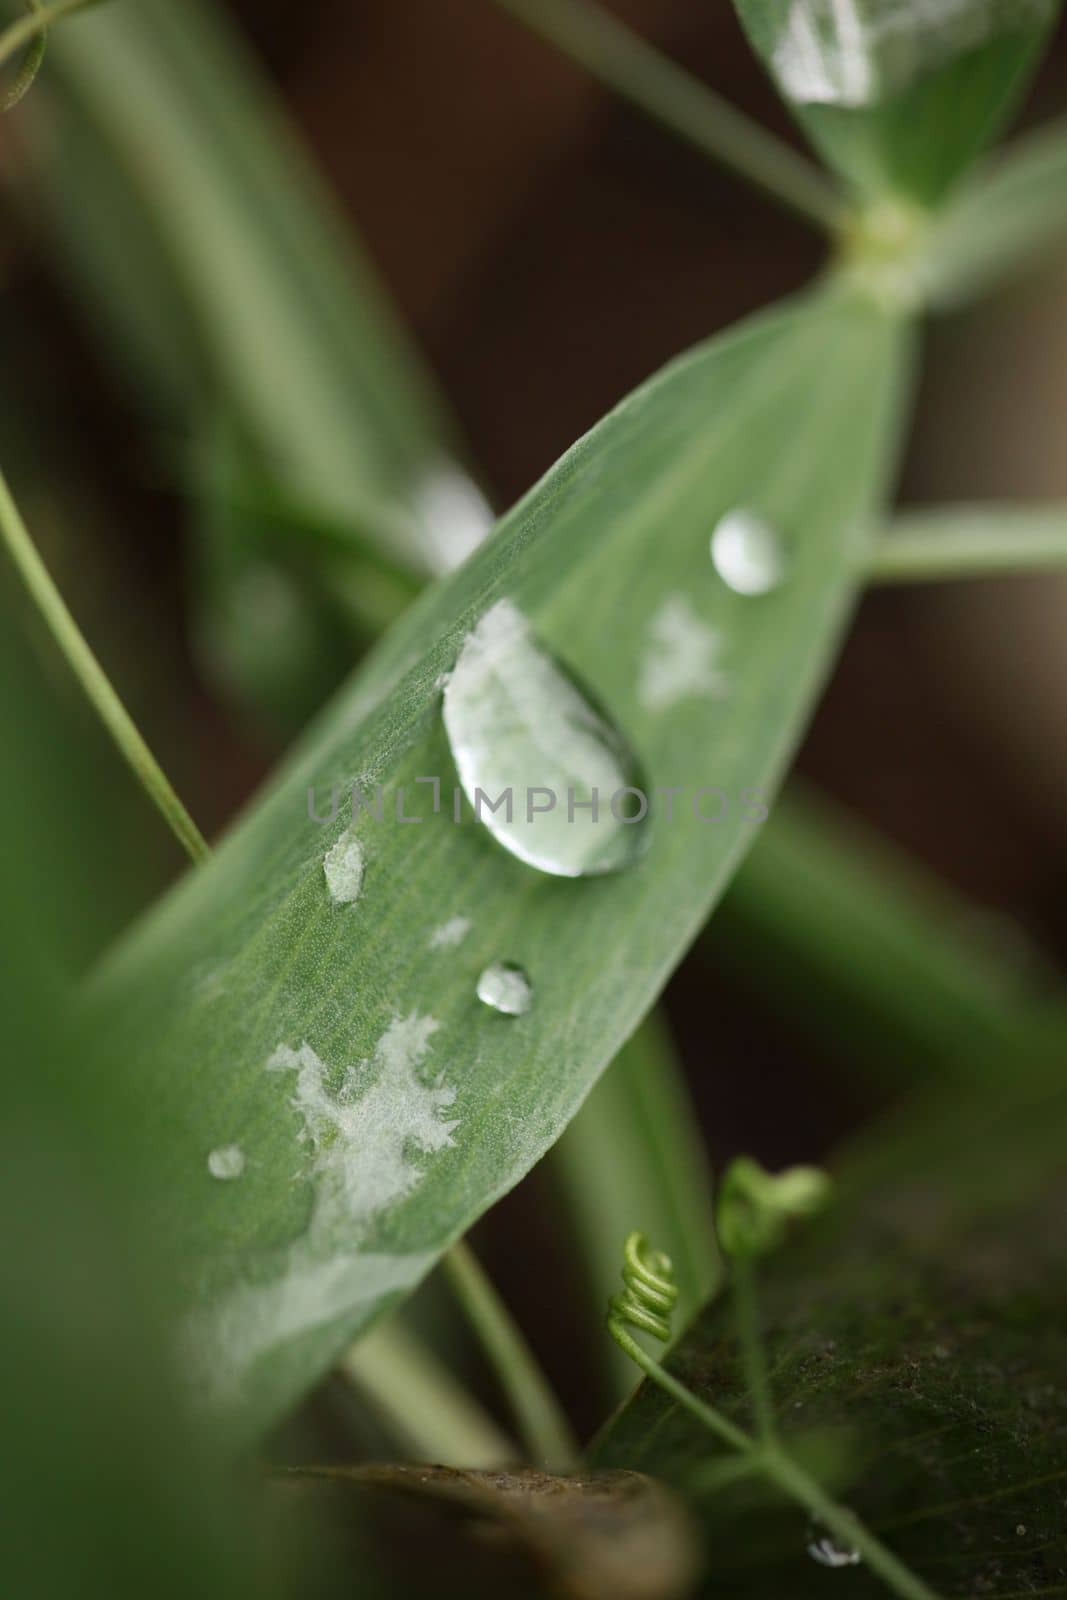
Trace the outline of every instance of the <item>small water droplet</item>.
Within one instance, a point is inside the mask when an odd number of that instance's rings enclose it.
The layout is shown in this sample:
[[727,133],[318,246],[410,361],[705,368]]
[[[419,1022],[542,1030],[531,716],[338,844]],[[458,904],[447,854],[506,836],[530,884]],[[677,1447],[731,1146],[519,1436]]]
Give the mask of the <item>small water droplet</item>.
[[444,692],[443,709],[445,728],[462,787],[477,817],[503,847],[520,860],[548,874],[572,877],[618,871],[636,861],[647,843],[647,799],[643,807],[635,791],[642,793],[638,764],[619,733],[535,638],[524,615],[505,599],[488,610],[463,645]]
[[236,1144],[211,1150],[207,1158],[207,1167],[212,1177],[221,1181],[232,1181],[240,1178],[245,1169],[246,1159],[243,1150]]
[[770,592],[782,581],[785,564],[780,538],[774,529],[752,510],[738,508],[729,512],[720,519],[713,532],[710,545],[712,561],[720,577],[736,593],[747,596],[758,596]]
[[323,861],[323,868],[328,890],[335,904],[346,905],[354,903],[358,898],[362,887],[364,872],[364,854],[362,846],[356,839],[346,832],[326,854]]
[[1016,1527],[1015,1531],[1017,1536],[1021,1537],[1026,1535],[1027,1529],[1025,1525],[1019,1523]]
[[819,1564],[834,1569],[857,1565],[862,1561],[861,1553],[852,1547],[841,1544],[832,1535],[824,1534],[811,1540],[807,1547],[807,1554]]
[[533,991],[529,980],[522,968],[513,963],[496,962],[487,967],[478,979],[477,990],[478,998],[491,1009],[510,1016],[520,1016],[529,1011],[533,1002]]

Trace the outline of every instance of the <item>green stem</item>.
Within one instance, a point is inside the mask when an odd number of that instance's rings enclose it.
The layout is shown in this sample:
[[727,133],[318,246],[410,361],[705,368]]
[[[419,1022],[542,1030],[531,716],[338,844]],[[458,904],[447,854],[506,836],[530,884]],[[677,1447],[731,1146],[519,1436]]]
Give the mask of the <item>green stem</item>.
[[522,1335],[470,1248],[461,1241],[443,1258],[442,1267],[457,1298],[476,1333],[509,1400],[526,1447],[539,1463],[560,1471],[574,1466],[578,1455],[577,1444],[553,1392]]
[[704,1403],[639,1346],[621,1326],[611,1329],[618,1343],[658,1386],[711,1432],[749,1459],[754,1469],[762,1472],[791,1498],[799,1503],[847,1548],[856,1549],[871,1568],[902,1600],[938,1600],[938,1596],[872,1534],[855,1514],[832,1499],[777,1443],[758,1443],[714,1409]]
[[369,1394],[375,1406],[410,1450],[426,1461],[474,1470],[492,1470],[517,1459],[516,1447],[430,1349],[394,1319],[374,1329],[347,1352],[338,1369],[346,1379]]
[[769,1478],[807,1509],[844,1547],[856,1550],[875,1574],[903,1600],[938,1600],[937,1594],[892,1553],[865,1525],[856,1515],[827,1495],[809,1475],[778,1447],[774,1447],[765,1455],[764,1468]]
[[739,1343],[741,1348],[748,1388],[752,1399],[758,1435],[766,1445],[776,1437],[776,1425],[767,1372],[764,1344],[761,1336],[754,1268],[751,1259],[739,1256],[733,1261],[732,1290]]
[[610,1324],[612,1335],[619,1345],[642,1370],[682,1407],[688,1411],[705,1427],[732,1448],[746,1455],[756,1455],[757,1449],[755,1441],[713,1408],[704,1403],[683,1384],[672,1376],[656,1359],[645,1351],[619,1322]]
[[1067,505],[1033,506],[990,505],[949,507],[905,514],[875,548],[866,570],[869,581],[876,584],[963,579],[1067,569]]
[[74,12],[102,2],[102,0],[53,0],[54,3],[36,6],[33,12],[11,24],[0,35],[0,67],[26,46],[43,34],[56,22]]
[[817,168],[744,115],[603,10],[579,0],[496,0],[497,4],[639,108],[723,166],[759,188],[820,229],[835,233],[844,219],[844,208],[834,189]]
[[126,762],[192,860],[198,863],[208,855],[208,846],[140,734],[79,629],[36,550],[3,477],[0,472],[0,535],[53,637]]

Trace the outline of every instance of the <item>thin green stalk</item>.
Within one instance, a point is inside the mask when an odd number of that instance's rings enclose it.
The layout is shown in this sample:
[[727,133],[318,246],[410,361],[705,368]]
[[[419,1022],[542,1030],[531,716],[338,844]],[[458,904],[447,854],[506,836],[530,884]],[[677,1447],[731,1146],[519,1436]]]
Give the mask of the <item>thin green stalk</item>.
[[574,1436],[553,1392],[522,1335],[469,1247],[461,1241],[443,1258],[442,1267],[457,1298],[476,1333],[510,1402],[526,1448],[537,1461],[558,1471],[574,1466],[579,1453]]
[[814,1479],[777,1446],[766,1453],[764,1464],[766,1474],[788,1494],[804,1506],[843,1546],[858,1552],[872,1572],[876,1573],[888,1587],[905,1600],[939,1600],[937,1594],[890,1551],[865,1525],[856,1515],[826,1494]]
[[78,627],[37,552],[0,471],[0,535],[31,596],[57,644],[118,749],[184,849],[195,863],[205,859],[209,852],[207,844],[144,741]]
[[1050,571],[1067,571],[1067,506],[963,505],[905,513],[875,549],[866,570],[869,581],[875,584],[966,579]]
[[655,1358],[645,1351],[625,1329],[617,1325],[612,1328],[613,1336],[618,1344],[643,1371],[682,1407],[688,1411],[706,1428],[729,1446],[747,1456],[757,1456],[759,1452],[755,1441],[748,1435],[713,1408],[704,1403],[683,1384],[672,1376]]
[[492,1470],[515,1460],[518,1453],[512,1441],[496,1425],[464,1387],[453,1378],[450,1369],[395,1319],[377,1327],[350,1349],[338,1366],[343,1377],[369,1394],[376,1408],[415,1455],[431,1462],[475,1470]]
[[612,1335],[631,1358],[659,1387],[717,1437],[748,1458],[754,1470],[760,1471],[808,1511],[845,1547],[857,1550],[869,1566],[902,1600],[938,1600],[938,1596],[867,1529],[855,1514],[832,1499],[774,1440],[758,1442],[698,1398],[687,1387],[672,1376],[621,1327],[615,1327]]
[[758,1434],[765,1445],[776,1438],[776,1424],[767,1371],[764,1345],[761,1334],[753,1263],[749,1257],[738,1256],[733,1261],[732,1290],[736,1323],[748,1387],[752,1399]]
[[581,0],[496,0],[497,4],[639,108],[728,169],[824,231],[835,232],[844,220],[844,207],[834,189],[817,168],[667,58],[608,13]]
[[45,34],[53,24],[71,13],[101,3],[103,0],[53,0],[50,4],[36,5],[31,13],[9,25],[0,35],[0,66],[6,63],[24,47]]

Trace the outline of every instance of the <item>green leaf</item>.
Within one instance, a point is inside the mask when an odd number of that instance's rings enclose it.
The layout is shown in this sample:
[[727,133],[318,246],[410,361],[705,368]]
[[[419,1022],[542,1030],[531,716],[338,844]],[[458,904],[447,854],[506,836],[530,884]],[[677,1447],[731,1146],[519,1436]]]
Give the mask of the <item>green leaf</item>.
[[287,491],[343,522],[379,503],[387,508],[388,531],[371,528],[384,546],[423,573],[438,571],[451,557],[451,542],[474,535],[440,517],[440,504],[450,485],[456,505],[466,481],[449,460],[450,430],[431,382],[409,349],[363,253],[341,221],[239,38],[215,9],[196,0],[138,0],[135,5],[107,8],[54,40],[55,61],[66,87],[48,176],[65,268],[106,312],[105,330],[116,343],[130,335],[137,367],[171,414],[191,420],[204,406],[214,418],[220,407]]
[[56,780],[70,754],[69,726],[36,657],[13,627],[0,629],[0,747],[18,753],[17,779],[0,788],[0,830],[5,912],[0,929],[0,989],[7,1068],[0,1145],[0,1399],[6,1444],[1,1475],[4,1581],[11,1592],[52,1600],[75,1594],[244,1597],[274,1592],[256,1579],[253,1543],[244,1506],[215,1433],[193,1424],[177,1389],[168,1340],[168,1291],[144,1220],[159,1208],[153,1167],[142,1165],[129,1101],[111,1070],[108,1041],[72,1019],[72,991],[57,978],[64,961],[54,937],[53,905],[72,903],[66,849],[94,856],[92,778],[79,787],[79,805],[69,804],[70,788]]
[[[1067,1554],[1063,1512],[1067,1286],[1060,1247],[1067,1204],[1062,1165],[1067,1108],[1059,1067],[1024,1079],[1006,1077],[995,1093],[921,1098],[851,1153],[839,1173],[839,1197],[828,1218],[804,1232],[760,1275],[770,1371],[783,1437],[890,1548],[941,1594],[999,1596],[1058,1591]],[[648,1383],[607,1429],[594,1453],[598,1465],[627,1464],[688,1488],[699,1506],[716,1583],[735,1594],[823,1595],[827,1572],[803,1552],[820,1534],[757,1483],[711,1492],[714,1444],[660,1390]],[[689,1387],[739,1423],[748,1411],[729,1309],[722,1301],[706,1310],[667,1362]],[[852,1597],[885,1593],[862,1567],[850,1567],[832,1580]]]
[[864,195],[904,197],[922,204],[935,204],[1003,122],[1019,96],[1060,5],[1057,0],[881,0],[733,0],[743,25],[786,100],[823,156]]
[[1058,119],[1010,145],[997,162],[966,186],[942,215],[928,242],[925,269],[930,300],[937,307],[955,307],[996,290],[1002,284],[1040,264],[1067,236],[1067,122]]
[[[191,876],[123,942],[97,987],[96,1004],[109,1010],[116,1059],[128,1064],[173,1206],[159,1222],[160,1244],[187,1262],[191,1346],[252,1429],[275,1418],[368,1322],[414,1286],[444,1248],[546,1151],[651,1004],[755,833],[742,790],[773,792],[828,667],[851,601],[864,530],[876,523],[894,446],[906,330],[870,305],[830,290],[753,321],[684,357],[613,412],[507,517],[488,547],[412,607],[208,865]],[[617,874],[568,882],[535,871],[503,851],[482,825],[452,823],[452,766],[441,718],[441,681],[480,622],[503,603],[526,616],[540,643],[586,683],[638,753],[655,786],[684,785],[691,801],[644,824],[650,844],[642,860]],[[708,530],[736,504],[750,505],[779,529],[789,565],[787,580],[761,598],[736,594],[715,576],[708,557]],[[307,820],[307,796],[353,780],[390,790],[386,821],[362,810],[356,830],[365,872],[356,904],[332,904],[323,869],[360,864],[342,843],[344,816],[327,829]],[[476,1000],[478,975],[493,962],[520,962],[533,987],[527,1014],[508,1018]],[[688,606],[690,651],[665,661],[659,627],[665,607]],[[208,1152],[234,1143],[246,1154],[241,1181],[221,1184],[207,1174]],[[725,821],[697,820],[692,795],[710,784],[731,796]],[[535,785],[558,752],[533,752],[515,785]],[[426,774],[443,778],[445,809],[432,816]],[[424,815],[420,826],[401,826],[391,808],[402,787],[406,815]],[[446,923],[467,935],[449,948],[438,932]]]
[[948,1073],[969,1085],[979,1078],[999,1077],[1006,1059],[1029,1067],[1063,1051],[1067,1020],[1063,996],[1011,924],[958,897],[917,863],[857,819],[793,779],[705,933],[701,946],[719,969],[761,994],[773,973],[775,1008],[785,1022],[810,1034],[843,1069],[895,1085],[918,1084]]

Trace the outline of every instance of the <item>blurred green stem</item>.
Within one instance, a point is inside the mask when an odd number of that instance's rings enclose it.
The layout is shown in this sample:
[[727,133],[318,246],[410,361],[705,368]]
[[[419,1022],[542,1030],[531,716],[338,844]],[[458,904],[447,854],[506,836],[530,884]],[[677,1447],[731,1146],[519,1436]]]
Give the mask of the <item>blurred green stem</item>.
[[765,1444],[775,1438],[776,1428],[760,1326],[754,1262],[747,1256],[736,1256],[732,1264],[731,1279],[738,1338],[745,1366],[746,1380],[753,1406],[758,1435]]
[[0,472],[0,536],[55,641],[124,759],[194,863],[203,860],[209,853],[206,842],[146,744],[79,629],[36,550],[3,476]]
[[6,63],[24,47],[47,32],[50,26],[71,13],[102,3],[102,0],[54,0],[49,4],[36,5],[30,13],[11,24],[0,34],[0,66]]
[[497,4],[647,114],[727,168],[821,230],[835,232],[844,218],[844,208],[834,189],[817,168],[660,53],[607,12],[582,0],[496,0]]
[[395,1318],[375,1328],[349,1350],[338,1366],[345,1379],[367,1392],[380,1413],[409,1449],[431,1462],[475,1470],[493,1470],[516,1459],[516,1447],[436,1356]]
[[562,1472],[576,1465],[578,1448],[568,1423],[553,1392],[522,1335],[470,1248],[461,1241],[443,1259],[442,1267],[460,1304],[476,1333],[509,1400],[526,1447],[537,1464]]
[[1067,505],[1053,504],[1043,506],[979,504],[937,507],[905,512],[876,546],[866,572],[871,584],[953,580],[1052,571],[1067,571]]

